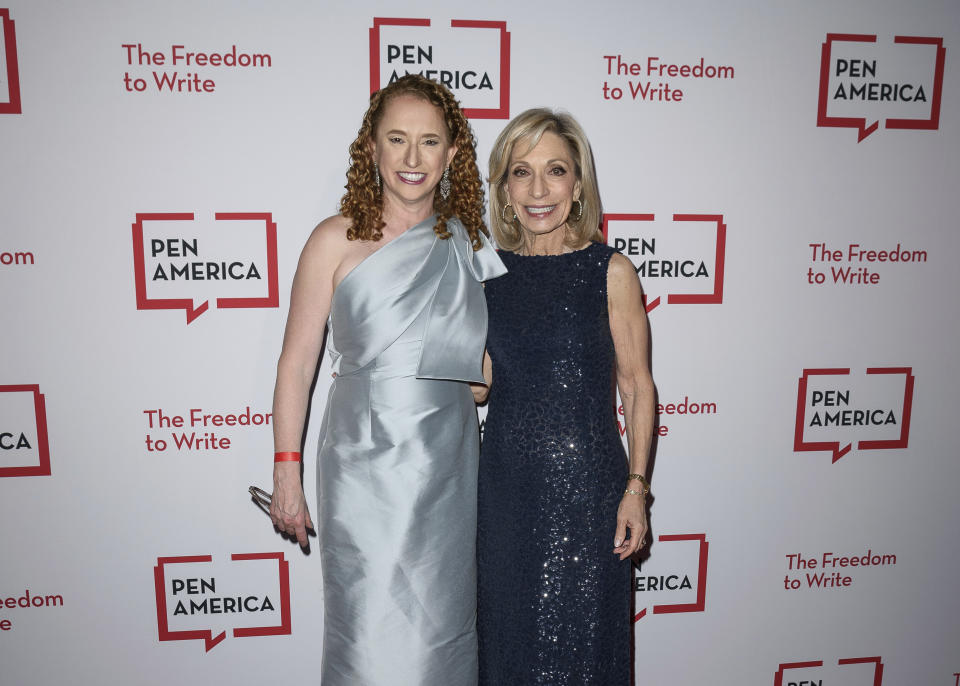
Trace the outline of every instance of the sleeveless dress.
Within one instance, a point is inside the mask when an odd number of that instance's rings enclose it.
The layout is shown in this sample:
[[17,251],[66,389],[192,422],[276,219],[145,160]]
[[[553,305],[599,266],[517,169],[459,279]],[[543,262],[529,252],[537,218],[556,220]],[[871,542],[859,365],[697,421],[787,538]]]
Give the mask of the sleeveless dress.
[[555,256],[523,256],[500,252],[509,274],[486,285],[489,325],[487,347],[493,362],[493,375],[480,458],[478,539],[480,684],[486,686],[628,686],[631,676],[630,564],[612,553],[618,508],[629,468],[615,417],[615,354],[608,321],[607,272],[613,249],[595,242],[582,250]]
[[328,343],[337,375],[331,387],[320,435],[317,480],[318,502],[318,541],[323,575],[324,625],[321,683],[330,686],[475,686],[477,681],[475,537],[476,517],[476,481],[479,440],[476,409],[468,381],[482,381],[482,358],[487,320],[481,281],[503,274],[504,268],[490,244],[475,252],[461,223],[455,219],[447,221],[450,239],[436,237],[433,216],[372,253],[342,280],[332,296]]

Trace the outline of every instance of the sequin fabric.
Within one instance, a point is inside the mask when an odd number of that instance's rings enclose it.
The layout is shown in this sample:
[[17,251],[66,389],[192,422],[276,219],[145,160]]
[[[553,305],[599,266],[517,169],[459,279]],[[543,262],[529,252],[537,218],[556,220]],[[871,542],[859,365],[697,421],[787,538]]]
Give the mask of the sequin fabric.
[[493,361],[493,377],[480,460],[478,540],[479,591],[480,686],[615,686],[631,684],[630,564],[612,554],[617,512],[627,473],[627,462],[618,431],[614,405],[614,350],[608,322],[606,277],[613,249],[597,242],[581,250],[557,256],[520,256],[501,251],[508,274],[485,284],[489,315],[488,350]]

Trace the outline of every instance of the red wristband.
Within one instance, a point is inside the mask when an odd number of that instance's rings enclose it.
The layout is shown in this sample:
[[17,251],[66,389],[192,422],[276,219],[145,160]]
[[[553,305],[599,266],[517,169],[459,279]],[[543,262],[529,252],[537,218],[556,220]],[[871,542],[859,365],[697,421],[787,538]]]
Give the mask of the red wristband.
[[301,452],[275,452],[275,457],[274,459],[275,463],[284,462],[299,462],[301,459]]

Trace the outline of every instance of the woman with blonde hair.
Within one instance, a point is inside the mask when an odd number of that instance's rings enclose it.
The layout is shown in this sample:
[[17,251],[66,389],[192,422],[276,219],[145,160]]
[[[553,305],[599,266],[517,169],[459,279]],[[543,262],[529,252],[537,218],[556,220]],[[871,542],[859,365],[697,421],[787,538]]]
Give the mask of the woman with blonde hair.
[[340,213],[319,223],[305,245],[296,272],[274,395],[274,492],[269,512],[276,527],[305,546],[311,523],[300,480],[300,452],[309,394],[327,325],[336,375],[329,393],[320,434],[317,475],[318,535],[324,589],[324,628],[321,682],[326,684],[475,686],[477,679],[474,546],[476,513],[477,419],[469,382],[481,381],[486,312],[481,282],[505,271],[486,238],[482,215],[483,186],[476,165],[473,133],[452,94],[441,84],[410,74],[374,94],[350,153],[351,163]]
[[[627,685],[631,683],[630,557],[641,548],[647,529],[644,501],[648,486],[645,474],[653,424],[653,384],[648,365],[648,329],[639,281],[630,261],[602,243],[599,225],[602,212],[590,146],[579,124],[569,115],[536,108],[516,116],[499,136],[490,157],[491,226],[509,274],[486,285],[489,325],[484,371],[490,393],[480,462],[478,551],[479,587],[480,684],[486,685]],[[629,461],[623,449],[615,413],[615,387],[620,392],[629,447]]]

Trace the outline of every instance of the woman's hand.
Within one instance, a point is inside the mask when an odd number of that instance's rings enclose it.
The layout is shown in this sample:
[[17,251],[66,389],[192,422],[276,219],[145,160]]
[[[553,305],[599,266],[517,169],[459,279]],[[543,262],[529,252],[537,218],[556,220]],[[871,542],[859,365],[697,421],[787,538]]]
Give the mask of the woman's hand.
[[[633,555],[643,546],[647,532],[646,508],[643,495],[624,494],[618,509],[616,530],[613,553],[618,555],[623,560]],[[628,528],[630,532],[630,537],[626,538]]]
[[297,540],[304,549],[308,545],[307,530],[314,528],[309,514],[300,479],[300,462],[281,462],[274,465],[274,488],[270,508],[270,515],[274,525],[280,533],[284,533]]
[[489,394],[489,388],[492,383],[492,361],[488,352],[485,349],[484,353],[482,367],[482,373],[485,381],[485,385],[471,383],[470,385],[476,403],[481,404],[486,401]]

